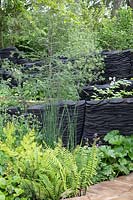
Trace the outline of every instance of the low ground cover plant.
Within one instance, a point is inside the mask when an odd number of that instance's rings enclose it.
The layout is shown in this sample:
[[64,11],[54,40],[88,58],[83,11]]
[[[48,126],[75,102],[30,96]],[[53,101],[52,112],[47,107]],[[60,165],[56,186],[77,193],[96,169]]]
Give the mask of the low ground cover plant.
[[104,141],[106,142],[106,145],[103,145],[98,148],[98,152],[99,164],[97,170],[97,174],[95,177],[95,181],[98,182],[96,181],[100,182],[104,180],[108,180],[121,175],[126,175],[133,171],[133,135],[129,136],[127,136],[121,135],[119,131],[118,130],[114,130],[109,133],[104,137]]
[[121,80],[117,80],[116,82],[115,78],[115,76],[112,81],[110,83],[109,87],[108,87],[104,89],[99,89],[94,86],[94,94],[92,95],[92,99],[99,100],[105,99],[118,98],[129,98],[133,96],[133,91],[132,87],[131,87],[129,91],[128,87],[133,86],[132,85],[131,81],[125,79]]

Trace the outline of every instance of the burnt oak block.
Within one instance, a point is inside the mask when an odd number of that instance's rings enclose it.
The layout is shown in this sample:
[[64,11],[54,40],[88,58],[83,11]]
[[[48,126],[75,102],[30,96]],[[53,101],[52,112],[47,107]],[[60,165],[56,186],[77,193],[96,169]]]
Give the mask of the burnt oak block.
[[106,51],[102,52],[102,56],[104,57],[105,70],[105,74],[104,75],[106,80],[108,81],[109,79],[109,77],[115,77],[119,79],[124,78],[129,78],[131,75],[131,50],[126,50],[122,51]]
[[102,138],[105,135],[112,130],[118,130],[124,135],[132,135],[133,133],[133,98],[126,98],[124,99],[115,99],[96,101],[87,101],[86,104],[85,120],[84,131],[83,136],[84,140],[88,139],[92,141],[95,135],[97,135]]

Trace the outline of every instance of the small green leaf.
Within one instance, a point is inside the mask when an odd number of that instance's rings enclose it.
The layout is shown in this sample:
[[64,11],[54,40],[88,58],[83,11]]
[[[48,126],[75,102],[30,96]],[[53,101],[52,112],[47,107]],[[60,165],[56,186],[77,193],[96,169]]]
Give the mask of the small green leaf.
[[124,137],[125,136],[120,135],[120,134],[118,130],[114,130],[112,131],[105,136],[104,139],[105,141],[112,145],[121,145],[123,143]]
[[0,188],[3,189],[6,187],[6,180],[4,178],[0,178]]
[[15,190],[16,194],[14,196],[16,197],[21,195],[21,193],[22,195],[24,191],[20,188],[15,188]]
[[4,193],[0,191],[0,200],[5,200],[5,196]]

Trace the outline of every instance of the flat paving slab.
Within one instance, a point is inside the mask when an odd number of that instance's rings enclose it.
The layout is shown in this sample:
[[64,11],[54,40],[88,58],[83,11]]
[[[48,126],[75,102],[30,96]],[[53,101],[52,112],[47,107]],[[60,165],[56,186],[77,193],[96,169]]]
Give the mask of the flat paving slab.
[[125,176],[121,176],[111,181],[105,181],[89,187],[88,191],[87,192],[86,196],[84,196],[72,198],[66,199],[69,200],[133,200],[133,173],[129,174],[131,175]]

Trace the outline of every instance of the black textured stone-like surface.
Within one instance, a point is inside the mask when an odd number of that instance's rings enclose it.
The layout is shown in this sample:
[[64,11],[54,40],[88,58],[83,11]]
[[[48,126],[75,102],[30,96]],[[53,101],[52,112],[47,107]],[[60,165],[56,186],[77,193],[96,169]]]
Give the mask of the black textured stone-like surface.
[[131,56],[130,54],[131,64],[131,77],[133,77],[133,50],[131,50]]
[[10,107],[7,109],[6,108],[6,113],[12,116],[15,115],[16,116],[20,116],[21,114],[21,108],[19,107],[12,106]]
[[89,138],[91,141],[96,133],[99,137],[102,137],[110,131],[113,130],[119,130],[122,134],[126,135],[130,135],[133,134],[133,98],[128,98],[126,99],[113,99],[109,100],[93,101],[87,101],[86,104],[85,121],[83,137],[85,140],[85,138]]
[[107,81],[108,81],[109,77],[115,77],[119,79],[124,78],[129,78],[131,75],[131,67],[132,69],[131,60],[131,50],[126,50],[122,51],[106,51],[102,53],[102,55],[104,58],[105,69],[105,73],[104,76]]
[[12,60],[14,57],[14,59],[19,57],[18,56],[18,54],[19,56],[18,51],[16,47],[7,47],[9,48],[0,49],[0,59],[7,59]]

